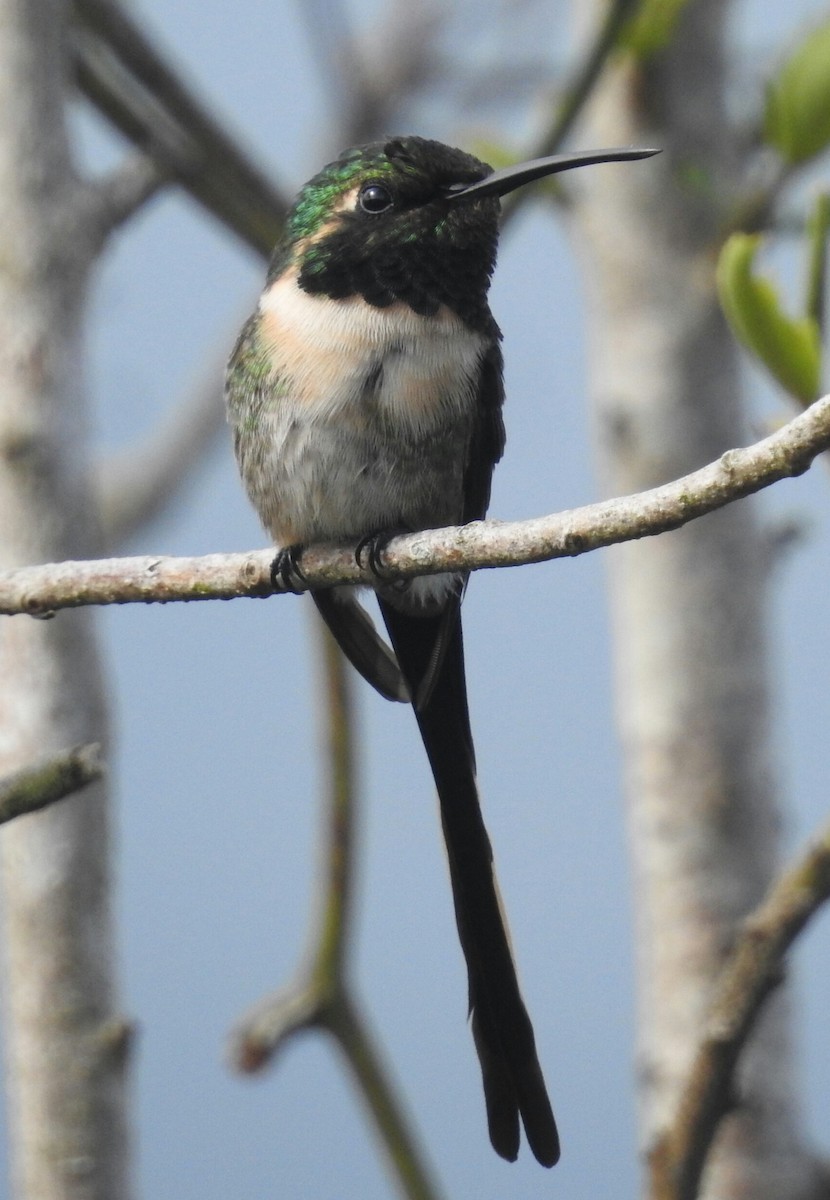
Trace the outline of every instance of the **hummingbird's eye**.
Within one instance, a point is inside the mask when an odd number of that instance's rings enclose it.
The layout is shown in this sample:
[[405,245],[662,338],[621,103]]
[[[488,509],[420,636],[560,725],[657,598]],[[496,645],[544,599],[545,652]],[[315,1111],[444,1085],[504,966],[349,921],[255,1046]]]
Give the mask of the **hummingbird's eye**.
[[374,182],[365,184],[360,190],[358,198],[359,207],[365,212],[371,214],[382,213],[393,206],[393,198],[389,188],[382,184]]

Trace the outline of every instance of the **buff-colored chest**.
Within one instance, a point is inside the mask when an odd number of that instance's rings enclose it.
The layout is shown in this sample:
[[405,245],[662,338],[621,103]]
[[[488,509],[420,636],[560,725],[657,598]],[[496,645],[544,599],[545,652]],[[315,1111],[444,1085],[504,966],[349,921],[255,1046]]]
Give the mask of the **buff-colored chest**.
[[475,403],[475,387],[486,338],[468,329],[446,308],[431,317],[419,316],[403,303],[376,309],[357,297],[339,300],[304,293],[290,274],[278,280],[262,295],[259,308],[261,344],[281,382],[280,394],[295,414],[319,422],[371,423],[378,420],[387,430],[399,429],[401,436],[419,438],[468,415]]

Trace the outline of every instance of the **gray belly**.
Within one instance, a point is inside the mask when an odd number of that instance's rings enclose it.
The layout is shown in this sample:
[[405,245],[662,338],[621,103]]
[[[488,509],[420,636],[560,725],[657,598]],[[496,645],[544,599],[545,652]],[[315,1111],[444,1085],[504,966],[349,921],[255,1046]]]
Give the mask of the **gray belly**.
[[284,398],[277,409],[261,413],[254,429],[237,431],[237,453],[248,493],[264,524],[277,544],[354,540],[376,530],[402,528],[415,530],[459,523],[463,509],[463,476],[469,444],[472,413],[468,404],[466,412],[452,414],[452,419],[433,423],[427,434],[419,436],[373,414],[358,411],[310,412]]

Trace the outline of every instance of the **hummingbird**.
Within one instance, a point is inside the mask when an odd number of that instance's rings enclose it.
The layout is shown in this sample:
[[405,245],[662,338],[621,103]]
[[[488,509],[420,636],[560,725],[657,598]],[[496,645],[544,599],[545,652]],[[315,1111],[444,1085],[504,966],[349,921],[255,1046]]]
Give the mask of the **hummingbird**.
[[298,591],[303,546],[316,542],[351,543],[368,566],[390,643],[383,639],[351,586],[310,591],[319,611],[350,662],[384,697],[412,705],[437,787],[458,931],[467,969],[469,1012],[482,1078],[490,1140],[499,1155],[513,1162],[519,1153],[521,1120],[531,1151],[543,1166],[553,1166],[561,1155],[558,1133],[517,976],[480,804],[466,690],[460,609],[468,575],[457,571],[399,581],[383,573],[383,544],[395,533],[464,524],[486,516],[493,470],[504,449],[502,334],[487,304],[496,257],[501,196],[542,176],[588,164],[647,157],[657,151],[625,148],[552,156],[499,170],[458,149],[419,136],[401,136],[348,149],[302,187],[273,255],[258,306],[242,330],[227,366],[226,399],[238,466],[250,500],[278,550],[273,569],[274,581]]

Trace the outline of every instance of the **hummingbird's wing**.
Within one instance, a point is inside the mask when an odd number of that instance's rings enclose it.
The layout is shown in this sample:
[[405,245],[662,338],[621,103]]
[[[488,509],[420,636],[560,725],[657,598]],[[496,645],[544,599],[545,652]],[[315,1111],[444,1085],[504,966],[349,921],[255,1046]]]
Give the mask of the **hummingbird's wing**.
[[[472,432],[464,474],[461,524],[485,518],[489,503],[493,470],[504,450],[505,438],[502,410],[504,396],[503,381],[503,361],[498,341],[494,339],[481,363],[477,389],[476,420]],[[457,588],[448,594],[442,612],[432,626],[432,649],[417,678],[417,690],[413,691],[414,679],[408,675],[406,681],[416,708],[423,708],[427,703],[442,666],[446,649],[454,633],[468,578],[466,574],[459,577]],[[402,605],[395,605],[393,596],[391,602],[394,607],[404,610]]]
[[[460,584],[457,593],[450,595],[440,617],[433,627],[432,653],[419,678],[417,695],[410,691],[412,680],[405,680],[393,652],[378,633],[370,617],[352,589],[329,589],[311,592],[318,610],[352,666],[385,698],[402,702],[414,700],[420,707],[426,702],[439,672],[447,643],[457,619],[457,612],[467,579]],[[501,409],[503,401],[502,354],[495,340],[482,360],[477,391],[477,418],[472,435],[464,478],[463,509],[461,519],[464,523],[484,517],[489,503],[492,472],[503,451],[505,438]]]
[[481,364],[477,393],[477,419],[473,430],[464,477],[464,502],[463,523],[484,519],[489,505],[493,470],[503,454],[505,443],[505,432],[502,411],[504,396],[503,373],[503,359],[498,341],[494,339]]

